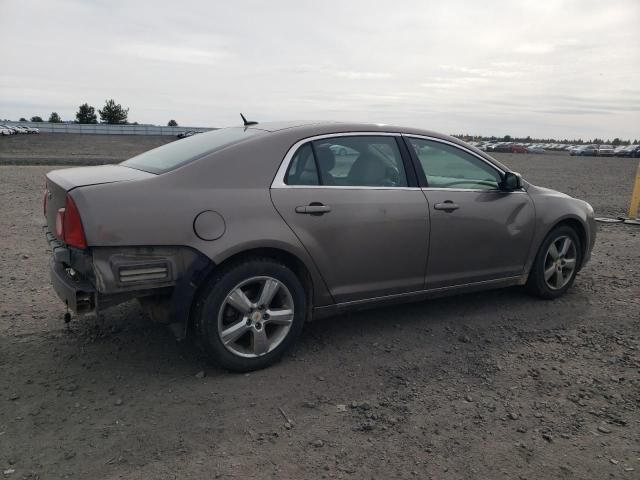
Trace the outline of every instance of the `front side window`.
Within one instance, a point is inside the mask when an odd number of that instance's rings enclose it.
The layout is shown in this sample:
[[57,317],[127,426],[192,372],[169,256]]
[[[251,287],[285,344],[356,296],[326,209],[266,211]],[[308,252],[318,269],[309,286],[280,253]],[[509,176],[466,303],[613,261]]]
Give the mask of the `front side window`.
[[428,187],[435,188],[475,189],[492,190],[497,190],[501,181],[501,174],[485,162],[473,155],[456,147],[443,143],[417,138],[408,138],[417,155],[427,180]]
[[374,187],[407,187],[407,179],[401,155],[395,138],[391,136],[341,136],[313,141],[300,147],[292,159],[284,182],[290,185],[306,185]]

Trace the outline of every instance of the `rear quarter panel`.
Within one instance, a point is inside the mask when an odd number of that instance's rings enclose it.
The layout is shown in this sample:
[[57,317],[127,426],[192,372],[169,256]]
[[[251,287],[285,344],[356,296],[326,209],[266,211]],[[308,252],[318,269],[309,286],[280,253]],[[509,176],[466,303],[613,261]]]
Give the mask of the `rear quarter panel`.
[[[75,189],[71,193],[80,211],[88,244],[95,247],[138,246],[189,246],[201,252],[217,264],[240,252],[255,248],[278,248],[293,254],[304,263],[311,274],[314,285],[314,304],[326,305],[332,301],[325,284],[307,252],[274,208],[270,198],[269,188],[273,178],[289,145],[278,138],[261,137],[260,142],[249,141],[220,151],[167,173],[135,181],[88,186]],[[218,240],[204,241],[195,234],[193,224],[197,215],[206,210],[218,212],[225,220],[225,232]]]

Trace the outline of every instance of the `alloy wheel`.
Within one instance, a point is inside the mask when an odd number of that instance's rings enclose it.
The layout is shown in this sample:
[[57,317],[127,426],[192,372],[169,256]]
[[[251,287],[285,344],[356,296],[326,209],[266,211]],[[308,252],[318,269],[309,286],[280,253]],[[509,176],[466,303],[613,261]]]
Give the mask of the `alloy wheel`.
[[218,334],[221,341],[227,350],[236,355],[247,358],[255,358],[271,352],[283,342],[290,330],[294,319],[294,304],[291,292],[281,281],[269,276],[256,276],[243,281],[234,287],[226,296],[220,308],[218,316]]
[[570,237],[566,236],[560,236],[551,242],[545,256],[544,269],[544,277],[546,285],[552,290],[557,290],[561,289],[569,283],[574,275],[577,264],[577,254],[576,245]]

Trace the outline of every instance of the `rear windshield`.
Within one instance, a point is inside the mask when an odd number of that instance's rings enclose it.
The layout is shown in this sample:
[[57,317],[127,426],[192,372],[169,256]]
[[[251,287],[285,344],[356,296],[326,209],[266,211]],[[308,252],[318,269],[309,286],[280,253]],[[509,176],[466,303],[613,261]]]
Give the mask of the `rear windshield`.
[[168,171],[233,144],[238,143],[265,132],[260,130],[239,127],[237,128],[225,128],[194,135],[185,139],[181,139],[143,153],[121,163],[121,165],[153,173],[162,173]]

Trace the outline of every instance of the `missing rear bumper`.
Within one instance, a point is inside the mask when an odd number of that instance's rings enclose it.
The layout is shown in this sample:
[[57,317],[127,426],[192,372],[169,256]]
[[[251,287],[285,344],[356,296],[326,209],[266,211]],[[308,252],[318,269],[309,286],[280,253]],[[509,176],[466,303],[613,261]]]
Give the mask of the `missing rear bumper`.
[[88,313],[96,309],[96,295],[95,288],[87,281],[77,274],[73,269],[66,267],[61,263],[53,261],[50,264],[50,276],[53,287],[59,297],[71,310],[79,314]]

